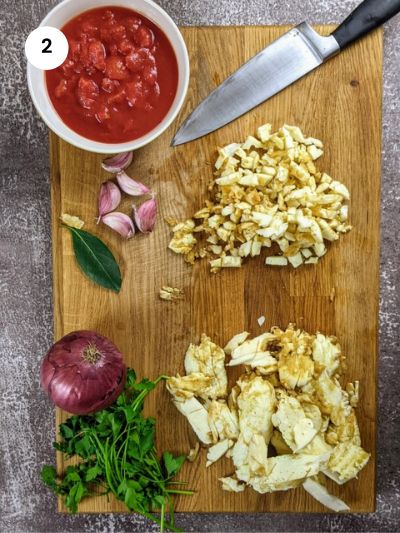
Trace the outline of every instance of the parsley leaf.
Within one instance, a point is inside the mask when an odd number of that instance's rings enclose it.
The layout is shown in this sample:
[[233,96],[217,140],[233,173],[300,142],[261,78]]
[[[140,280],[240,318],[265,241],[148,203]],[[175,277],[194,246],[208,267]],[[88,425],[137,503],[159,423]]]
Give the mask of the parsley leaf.
[[41,474],[41,478],[44,483],[51,488],[54,489],[57,484],[56,483],[57,476],[56,469],[52,466],[47,465],[42,468]]
[[170,452],[164,452],[163,457],[163,462],[167,475],[168,479],[173,478],[180,469],[183,463],[185,462],[186,456],[182,455],[175,458]]

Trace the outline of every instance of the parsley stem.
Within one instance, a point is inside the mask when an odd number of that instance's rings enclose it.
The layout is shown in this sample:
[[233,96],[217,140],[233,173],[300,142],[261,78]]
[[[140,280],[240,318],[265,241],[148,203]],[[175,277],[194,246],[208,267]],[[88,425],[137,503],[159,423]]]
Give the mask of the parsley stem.
[[154,463],[157,469],[159,475],[161,478],[163,474],[162,473],[159,463],[158,459],[154,450],[154,448],[151,452],[151,455],[154,460]]
[[170,494],[175,494],[188,495],[192,495],[196,492],[189,490],[185,490],[171,489],[167,489],[167,492]]
[[110,458],[113,464],[114,468],[111,467],[112,470],[114,470],[115,476],[114,476],[119,485],[123,479],[120,471],[118,467],[118,459],[116,451],[116,441],[114,440],[111,446],[110,451],[111,449]]
[[129,441],[130,431],[130,426],[128,426],[127,436],[125,441],[124,448],[123,458],[121,462],[121,475],[123,475],[123,478],[125,481],[126,477],[126,458],[128,445]]
[[[144,512],[141,514],[150,520],[156,523],[161,527],[161,520],[151,513]],[[169,531],[176,532],[181,532],[182,530],[178,528],[176,528],[172,522],[165,522],[164,520],[164,527],[165,529],[165,525]]]
[[160,522],[161,522],[160,527],[160,532],[162,533],[164,532],[165,518],[165,504],[164,501],[161,507],[161,511]]
[[144,399],[149,393],[149,392],[155,388],[160,381],[168,379],[168,376],[162,375],[161,374],[153,383],[153,387],[150,389],[144,389],[136,398],[132,404],[132,407],[136,410]]
[[110,466],[109,455],[109,441],[107,438],[106,444],[104,457],[105,463],[105,470],[107,481],[113,493],[116,494],[116,490],[114,486],[114,482],[115,480],[113,479],[112,470]]

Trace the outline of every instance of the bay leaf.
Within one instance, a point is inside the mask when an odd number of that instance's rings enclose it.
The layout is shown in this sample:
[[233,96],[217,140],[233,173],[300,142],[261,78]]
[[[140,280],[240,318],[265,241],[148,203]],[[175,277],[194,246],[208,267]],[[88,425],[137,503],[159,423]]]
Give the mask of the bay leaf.
[[113,255],[106,245],[97,237],[86,231],[68,226],[64,226],[68,228],[72,236],[74,252],[78,264],[85,275],[98,285],[118,293],[120,290],[122,281],[119,267]]

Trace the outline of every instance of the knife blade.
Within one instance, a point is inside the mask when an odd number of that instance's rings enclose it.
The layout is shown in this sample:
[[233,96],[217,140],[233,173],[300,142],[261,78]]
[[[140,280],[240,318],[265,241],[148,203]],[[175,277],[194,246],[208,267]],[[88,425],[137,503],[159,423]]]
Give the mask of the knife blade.
[[364,0],[330,36],[320,36],[306,21],[300,24],[277,39],[242,66],[213,91],[209,95],[188,117],[177,132],[172,142],[173,147],[201,137],[231,122],[279,92],[316,68],[354,41],[380,25],[400,11],[400,0]]

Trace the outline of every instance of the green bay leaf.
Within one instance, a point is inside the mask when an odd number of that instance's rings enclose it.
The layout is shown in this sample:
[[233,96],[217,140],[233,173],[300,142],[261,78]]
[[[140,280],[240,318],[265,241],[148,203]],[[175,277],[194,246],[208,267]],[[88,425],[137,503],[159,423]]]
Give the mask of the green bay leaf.
[[84,274],[97,284],[118,293],[120,291],[122,279],[119,267],[113,255],[106,245],[97,237],[85,231],[68,226],[66,226],[69,230],[72,236],[74,252],[76,257],[77,262]]

